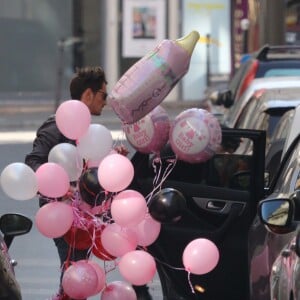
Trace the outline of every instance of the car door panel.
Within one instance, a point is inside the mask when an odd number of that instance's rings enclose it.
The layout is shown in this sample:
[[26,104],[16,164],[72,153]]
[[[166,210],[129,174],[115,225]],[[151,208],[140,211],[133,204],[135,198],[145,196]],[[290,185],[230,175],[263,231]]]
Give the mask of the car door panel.
[[[216,159],[225,159],[228,163],[230,157],[241,158],[239,154],[228,155],[228,153],[215,155],[212,159],[199,165],[176,161],[176,165],[168,176],[161,183],[157,178],[158,174],[164,173],[164,167],[169,166],[172,160],[160,157],[159,167],[153,168],[153,160],[149,155],[137,154],[132,160],[135,167],[135,178],[133,187],[143,193],[146,197],[163,188],[171,188],[179,190],[184,196],[186,204],[178,222],[162,224],[160,234],[157,240],[147,250],[153,255],[158,263],[158,268],[164,292],[171,299],[246,299],[249,294],[248,255],[248,230],[256,214],[256,207],[258,202],[263,196],[263,186],[265,139],[265,132],[240,129],[223,129],[222,134],[223,138],[229,137],[240,138],[250,138],[253,143],[253,148],[250,154],[250,168],[247,172],[247,186],[231,187],[229,178],[234,174],[228,174],[227,183],[222,186],[214,179],[213,165]],[[199,238],[207,238],[215,243],[220,253],[220,258],[217,267],[207,274],[199,275],[189,274],[183,269],[182,253],[189,242]],[[204,293],[195,292],[195,285],[199,285],[206,289]],[[229,170],[234,173],[234,169],[231,164]],[[239,287],[236,291],[232,285]],[[175,294],[181,296],[171,296]]]

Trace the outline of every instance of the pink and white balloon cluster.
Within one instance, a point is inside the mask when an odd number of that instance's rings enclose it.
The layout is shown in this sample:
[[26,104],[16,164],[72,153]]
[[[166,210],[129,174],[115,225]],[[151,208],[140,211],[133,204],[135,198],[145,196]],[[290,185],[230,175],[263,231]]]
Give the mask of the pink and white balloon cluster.
[[[152,280],[156,272],[155,259],[145,248],[155,242],[160,233],[161,223],[152,217],[148,209],[146,200],[143,195],[136,191],[128,188],[134,177],[134,167],[127,157],[117,153],[112,153],[113,141],[111,134],[103,125],[91,124],[91,116],[89,110],[81,101],[69,100],[60,105],[56,113],[56,123],[59,130],[67,137],[76,141],[76,145],[61,143],[52,148],[48,157],[48,162],[41,165],[35,172],[23,163],[12,163],[3,170],[0,177],[2,188],[7,195],[16,200],[28,200],[40,194],[50,201],[38,210],[35,219],[38,230],[47,237],[52,238],[64,236],[73,230],[82,230],[87,233],[89,240],[85,246],[94,254],[102,247],[107,256],[100,256],[104,260],[115,259],[120,272],[125,281],[134,285],[144,285]],[[101,300],[116,299],[121,295],[123,300],[128,293],[127,299],[132,300],[136,297],[130,286],[124,282],[117,282],[106,285],[106,270],[88,259],[78,262],[71,262],[64,274],[62,282],[65,292],[74,299],[86,298],[101,292]],[[191,155],[185,158],[199,159],[199,150],[212,148],[219,140],[218,130],[212,118],[204,112],[200,112],[200,120],[195,120],[194,111],[187,113],[186,118],[179,118],[174,124],[172,128],[174,149],[186,150]],[[137,124],[131,124],[132,128],[125,128],[126,133],[134,132],[131,143],[136,142],[139,150],[147,152],[158,152],[169,137],[170,124],[164,110],[158,107],[152,113]],[[186,246],[182,259],[185,270],[190,273],[204,274],[210,271],[217,265],[219,257],[218,248],[208,239],[196,239]],[[85,167],[82,160],[98,165],[97,179],[105,194],[111,194],[97,207],[92,207],[81,200],[77,185],[72,194],[70,182],[79,181]],[[182,147],[183,142],[187,143],[187,138],[200,141],[201,146]],[[195,122],[202,122],[206,127],[201,133],[196,130]],[[72,246],[77,248],[76,239],[72,240]],[[154,127],[150,128],[146,126],[150,121]],[[56,201],[62,197],[65,201]],[[185,131],[180,132],[177,126]],[[108,210],[111,214],[111,218],[108,217]]]

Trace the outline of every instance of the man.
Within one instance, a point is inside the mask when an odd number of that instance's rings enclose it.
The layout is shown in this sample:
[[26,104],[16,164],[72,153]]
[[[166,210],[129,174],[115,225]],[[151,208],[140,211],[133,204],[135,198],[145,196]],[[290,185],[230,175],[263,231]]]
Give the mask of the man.
[[[75,75],[70,82],[70,94],[72,99],[81,101],[87,105],[92,115],[100,115],[104,106],[106,105],[107,91],[107,81],[104,71],[99,67],[85,67],[87,68],[78,69]],[[32,151],[25,157],[25,163],[31,167],[35,171],[43,164],[48,161],[48,154],[53,147],[58,144],[67,142],[75,145],[75,141],[67,138],[59,131],[55,121],[55,115],[52,115],[45,121],[37,131],[36,137],[34,141]],[[88,256],[87,250],[70,249],[69,243],[68,245],[62,236],[61,238],[55,238],[54,241],[57,248],[62,269],[68,258],[71,261],[76,261],[87,258]],[[60,295],[55,299],[70,299],[64,295],[60,287]],[[40,206],[46,204],[47,200],[40,197]]]
[[[106,105],[107,91],[107,81],[104,71],[99,67],[85,67],[87,68],[78,69],[70,84],[70,95],[73,100],[79,100],[86,104],[92,115],[101,115],[102,109]],[[40,166],[48,161],[48,155],[51,149],[58,144],[67,142],[75,145],[75,141],[67,138],[59,131],[55,121],[55,115],[52,115],[45,121],[37,131],[36,137],[34,141],[32,151],[25,157],[25,163],[31,167],[35,171]],[[53,239],[58,250],[62,271],[64,270],[64,265],[67,260],[76,261],[88,258],[88,250],[81,250],[70,248],[70,246],[63,237]],[[148,300],[152,299],[148,292],[147,286],[138,287],[133,285],[139,300]],[[68,296],[63,293],[62,287],[60,287],[59,295],[55,296],[52,300],[71,300]],[[122,145],[115,148],[117,152],[124,155],[129,154],[126,148]],[[40,200],[40,207],[49,201],[41,197]],[[60,275],[62,280],[63,271]]]

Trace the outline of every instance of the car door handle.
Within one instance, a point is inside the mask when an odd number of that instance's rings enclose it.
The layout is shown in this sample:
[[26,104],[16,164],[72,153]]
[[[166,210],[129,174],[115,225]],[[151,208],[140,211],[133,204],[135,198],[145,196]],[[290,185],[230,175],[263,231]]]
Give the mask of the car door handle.
[[226,202],[220,201],[208,201],[207,204],[207,208],[211,210],[213,210],[220,211],[224,209],[226,205]]
[[223,200],[210,199],[199,197],[192,197],[193,201],[201,208],[210,212],[213,212],[221,214],[228,214],[230,213],[233,206],[235,206],[238,210],[239,211],[238,215],[241,215],[246,205],[245,203],[241,202],[234,201],[228,200],[223,201]]

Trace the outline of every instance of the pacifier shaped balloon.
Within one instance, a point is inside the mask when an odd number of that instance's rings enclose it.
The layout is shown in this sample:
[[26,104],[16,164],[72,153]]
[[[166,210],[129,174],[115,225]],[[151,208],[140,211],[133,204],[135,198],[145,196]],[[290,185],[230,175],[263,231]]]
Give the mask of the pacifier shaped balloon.
[[199,32],[193,31],[187,35],[180,39],[174,40],[164,40],[152,51],[135,63],[120,79],[116,84],[108,97],[108,103],[113,109],[118,116],[124,123],[131,124],[141,119],[158,105],[162,102],[176,84],[188,71],[192,53],[196,44],[199,39]]
[[172,149],[179,159],[191,163],[197,163],[206,161],[212,157],[219,148],[222,137],[221,127],[217,118],[207,111],[203,109],[192,108],[184,111],[175,118],[170,130],[169,140]]

